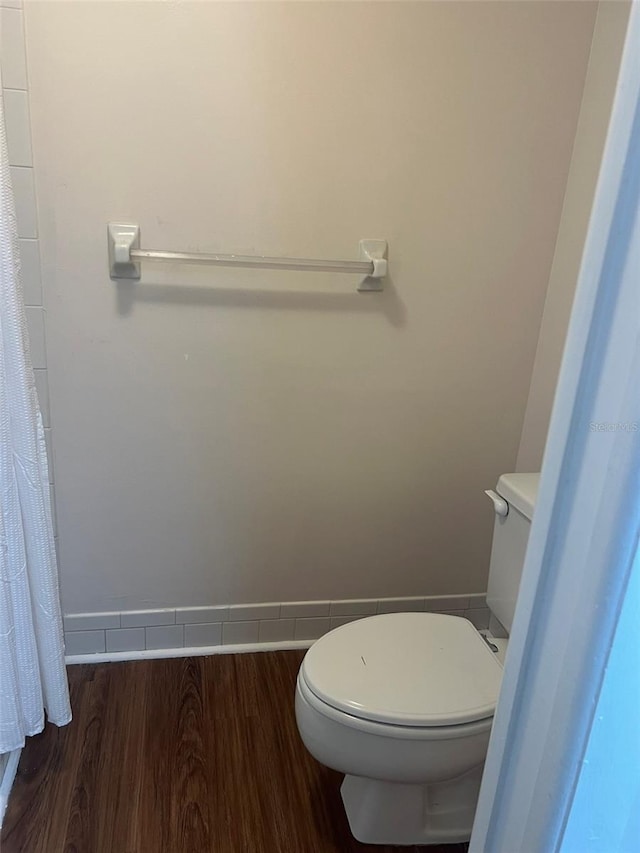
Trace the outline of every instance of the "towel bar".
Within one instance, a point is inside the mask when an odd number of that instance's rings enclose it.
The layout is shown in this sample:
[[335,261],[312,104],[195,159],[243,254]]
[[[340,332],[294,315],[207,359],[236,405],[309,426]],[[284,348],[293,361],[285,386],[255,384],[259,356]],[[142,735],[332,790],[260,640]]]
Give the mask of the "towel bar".
[[140,230],[138,224],[108,223],[108,246],[110,277],[115,280],[128,279],[139,280],[141,262],[152,261],[249,268],[346,273],[358,274],[364,277],[357,289],[361,292],[382,290],[382,280],[388,272],[387,251],[387,242],[383,240],[364,239],[360,241],[360,260],[356,261],[272,257],[209,253],[197,253],[140,249]]

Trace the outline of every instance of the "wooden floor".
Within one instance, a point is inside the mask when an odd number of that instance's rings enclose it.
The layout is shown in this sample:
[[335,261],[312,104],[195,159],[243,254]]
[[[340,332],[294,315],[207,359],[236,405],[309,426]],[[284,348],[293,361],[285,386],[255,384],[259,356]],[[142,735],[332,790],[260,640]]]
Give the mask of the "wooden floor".
[[30,739],[23,753],[2,831],[2,853],[257,853],[342,853],[397,850],[464,851],[467,845],[421,848],[397,848],[362,845],[351,837],[339,796],[340,775],[322,767],[309,756],[299,738],[293,711],[294,684],[303,652],[266,653],[74,666],[69,671],[74,720],[62,730],[49,725],[43,734]]

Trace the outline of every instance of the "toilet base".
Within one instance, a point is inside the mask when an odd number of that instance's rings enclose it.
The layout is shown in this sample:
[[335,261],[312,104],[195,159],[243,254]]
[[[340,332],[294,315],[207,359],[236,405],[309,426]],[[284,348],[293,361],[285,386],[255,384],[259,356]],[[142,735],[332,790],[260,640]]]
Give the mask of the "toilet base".
[[359,841],[372,844],[408,845],[463,842],[469,840],[477,803],[483,767],[480,765],[456,779],[430,784],[406,784],[381,781],[346,775],[341,788],[342,798],[352,834]]

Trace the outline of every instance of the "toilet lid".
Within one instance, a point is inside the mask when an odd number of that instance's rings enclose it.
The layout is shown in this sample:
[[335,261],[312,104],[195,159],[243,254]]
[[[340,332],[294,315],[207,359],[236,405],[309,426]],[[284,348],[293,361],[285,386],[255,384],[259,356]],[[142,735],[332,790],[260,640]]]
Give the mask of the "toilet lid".
[[476,721],[493,715],[501,683],[502,667],[491,650],[471,622],[463,618],[433,613],[397,613],[370,617],[341,626],[322,637],[308,651],[302,664],[302,674],[310,690],[322,701],[351,715],[370,720],[408,726],[446,726]]

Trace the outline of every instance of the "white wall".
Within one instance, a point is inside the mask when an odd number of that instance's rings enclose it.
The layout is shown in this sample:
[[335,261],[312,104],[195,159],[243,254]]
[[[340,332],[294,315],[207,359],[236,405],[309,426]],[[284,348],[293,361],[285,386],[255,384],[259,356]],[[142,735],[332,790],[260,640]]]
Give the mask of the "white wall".
[[581,258],[613,100],[630,6],[628,2],[604,2],[599,4],[585,84],[557,240],[543,315],[517,461],[517,471],[537,471],[541,469],[542,459]]
[[[485,589],[493,515],[481,492],[514,466],[586,69],[596,8],[586,3],[263,4],[46,2],[27,6],[27,35],[38,195],[40,209],[64,606],[67,612],[256,601],[473,592]],[[118,217],[138,221],[147,247],[353,258],[361,236],[388,238],[392,279],[384,295],[358,295],[352,278],[148,267],[139,286],[119,288],[108,280],[105,223]]]

